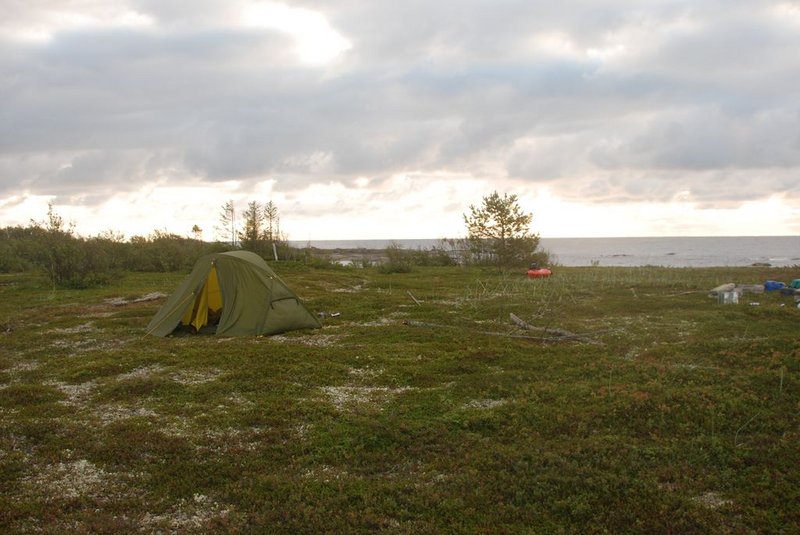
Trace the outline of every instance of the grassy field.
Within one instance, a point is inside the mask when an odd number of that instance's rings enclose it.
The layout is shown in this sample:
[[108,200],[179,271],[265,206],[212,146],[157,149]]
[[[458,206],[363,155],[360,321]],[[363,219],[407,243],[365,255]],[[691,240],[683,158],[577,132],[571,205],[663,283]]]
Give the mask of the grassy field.
[[[800,272],[786,269],[561,268],[548,280],[531,280],[480,269],[433,268],[392,275],[369,269],[318,269],[279,263],[276,269],[314,312],[341,313],[323,318],[324,329],[261,338],[145,337],[144,328],[163,300],[114,306],[106,300],[172,291],[184,274],[129,274],[117,284],[98,290],[53,290],[35,275],[0,275],[0,530],[4,533],[164,532],[345,533],[380,531],[392,533],[800,533],[800,314],[792,298],[775,294],[745,295],[739,305],[720,305],[707,291],[724,282],[759,283],[767,279],[792,280]],[[510,313],[548,331],[523,330],[509,320]],[[560,339],[554,329],[568,330],[582,337]]]

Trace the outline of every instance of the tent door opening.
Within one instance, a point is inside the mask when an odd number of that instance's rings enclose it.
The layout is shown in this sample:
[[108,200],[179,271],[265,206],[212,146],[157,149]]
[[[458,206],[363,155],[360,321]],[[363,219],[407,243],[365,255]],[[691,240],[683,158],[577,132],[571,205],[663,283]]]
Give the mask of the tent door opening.
[[181,320],[181,325],[198,332],[207,327],[211,328],[215,331],[220,319],[223,306],[222,294],[217,273],[216,266],[213,264],[205,283],[201,289],[195,296],[195,298],[191,306],[187,308],[185,313]]

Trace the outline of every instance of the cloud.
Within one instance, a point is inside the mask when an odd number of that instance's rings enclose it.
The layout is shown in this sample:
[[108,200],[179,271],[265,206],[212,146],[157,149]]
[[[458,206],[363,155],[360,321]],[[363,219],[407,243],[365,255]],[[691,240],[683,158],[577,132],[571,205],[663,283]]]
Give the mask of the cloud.
[[775,195],[796,196],[800,149],[800,114],[796,107],[800,68],[795,56],[800,44],[800,12],[792,2],[716,0],[710,2],[585,0],[563,6],[530,1],[290,2],[112,0],[10,2],[0,29],[0,198],[47,194],[101,203],[99,192],[131,191],[149,184],[215,185],[235,181],[245,190],[271,179],[274,192],[312,191],[316,183],[349,193],[362,176],[368,180],[370,191],[352,190],[358,202],[369,203],[382,194],[402,194],[393,177],[411,173],[439,173],[531,188],[545,187],[562,198],[602,203],[668,202],[685,197],[712,206]]

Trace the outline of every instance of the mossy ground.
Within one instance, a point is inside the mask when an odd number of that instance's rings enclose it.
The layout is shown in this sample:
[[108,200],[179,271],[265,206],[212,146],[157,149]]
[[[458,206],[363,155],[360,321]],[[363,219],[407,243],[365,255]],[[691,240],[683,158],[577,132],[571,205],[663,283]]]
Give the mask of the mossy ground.
[[[274,267],[314,312],[340,313],[324,319],[324,329],[271,337],[219,338],[208,336],[145,337],[142,333],[162,301],[113,306],[104,300],[172,291],[184,275],[130,274],[114,285],[98,290],[53,290],[33,274],[0,276],[0,529],[4,532],[163,532],[346,533],[384,530],[393,533],[797,533],[800,525],[800,314],[791,298],[776,294],[746,295],[739,305],[719,305],[706,291],[724,282],[752,283],[798,278],[790,269],[560,268],[551,279],[537,280],[480,269],[428,268],[405,274],[384,274],[372,269],[317,269],[279,263]],[[588,336],[597,342],[534,340],[547,334],[521,330],[509,321],[510,312],[537,326],[564,329]]]

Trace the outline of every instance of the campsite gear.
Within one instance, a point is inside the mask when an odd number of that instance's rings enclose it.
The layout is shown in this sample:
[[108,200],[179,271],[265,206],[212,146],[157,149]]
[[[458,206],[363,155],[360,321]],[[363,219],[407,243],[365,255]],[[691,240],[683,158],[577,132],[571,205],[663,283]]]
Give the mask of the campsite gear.
[[765,290],[763,285],[759,284],[755,284],[745,285],[738,284],[735,286],[735,290],[741,294],[747,292],[761,294],[759,293],[764,293]]
[[779,290],[785,287],[785,283],[777,281],[771,280],[769,280],[764,283],[764,287],[766,291],[774,291]]
[[274,334],[296,329],[321,327],[320,323],[305,307],[297,297],[260,257],[254,253],[246,251],[234,251],[206,255],[200,258],[192,271],[165,303],[147,326],[146,333],[166,337],[180,325],[191,326],[198,331],[207,325],[212,327],[216,316],[220,318],[215,330],[216,335],[232,336]]
[[800,279],[793,279],[790,284],[791,288],[798,289],[800,289]]
[[527,276],[530,278],[542,278],[549,277],[552,273],[550,269],[544,268],[537,269],[529,269],[527,272]]
[[736,287],[736,283],[727,283],[718,286],[709,291],[709,296],[716,297],[720,295],[725,292],[732,291]]

